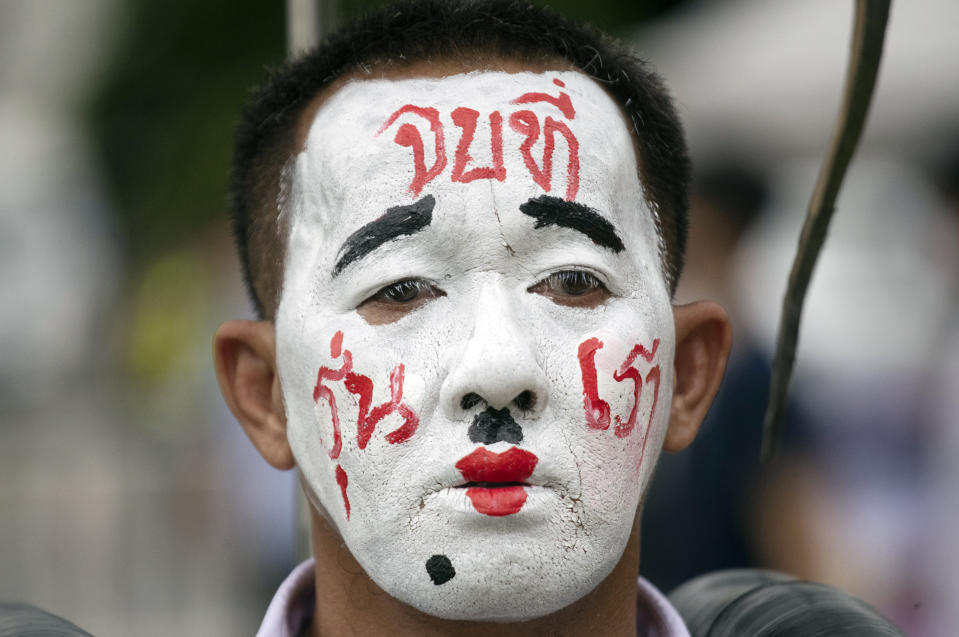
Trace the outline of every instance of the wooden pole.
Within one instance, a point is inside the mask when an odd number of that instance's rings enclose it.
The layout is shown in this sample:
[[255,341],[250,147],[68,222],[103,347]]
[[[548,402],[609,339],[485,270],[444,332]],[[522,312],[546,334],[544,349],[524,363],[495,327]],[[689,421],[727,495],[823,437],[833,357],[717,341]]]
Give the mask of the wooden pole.
[[835,132],[812,195],[790,275],[782,309],[771,381],[769,401],[764,422],[762,457],[767,464],[774,457],[779,441],[788,388],[795,360],[800,319],[805,296],[817,258],[824,242],[840,187],[864,127],[878,72],[891,0],[857,0],[849,61],[843,99]]

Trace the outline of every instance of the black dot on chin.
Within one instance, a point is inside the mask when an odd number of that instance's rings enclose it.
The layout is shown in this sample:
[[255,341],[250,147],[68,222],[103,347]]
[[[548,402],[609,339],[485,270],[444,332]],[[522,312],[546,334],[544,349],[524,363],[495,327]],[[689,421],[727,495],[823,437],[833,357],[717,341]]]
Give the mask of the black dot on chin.
[[426,562],[426,570],[430,578],[435,585],[441,585],[452,579],[455,575],[455,571],[449,558],[445,555],[432,555]]

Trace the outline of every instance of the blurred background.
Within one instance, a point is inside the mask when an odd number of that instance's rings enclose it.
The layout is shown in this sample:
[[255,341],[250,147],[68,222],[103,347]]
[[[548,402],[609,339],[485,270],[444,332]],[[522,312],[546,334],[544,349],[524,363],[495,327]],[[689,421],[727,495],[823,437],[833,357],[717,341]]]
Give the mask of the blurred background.
[[[228,318],[252,318],[233,257],[224,209],[234,121],[248,90],[287,55],[287,20],[282,2],[207,0],[179,4],[159,0],[0,0],[0,506],[0,599],[25,600],[68,618],[98,636],[251,634],[276,587],[298,559],[296,477],[272,470],[260,459],[222,402],[213,375],[209,346],[215,327]],[[696,166],[689,257],[676,301],[709,297],[723,302],[735,324],[735,349],[719,398],[692,448],[664,459],[648,498],[641,572],[665,591],[702,572],[737,566],[767,566],[837,586],[867,600],[916,637],[954,636],[959,619],[959,244],[959,4],[945,0],[894,3],[879,84],[864,139],[839,200],[838,212],[807,301],[785,444],[777,462],[763,469],[757,459],[777,317],[801,221],[838,107],[848,48],[853,3],[819,0],[785,3],[754,0],[672,0],[589,3],[549,2],[571,17],[590,21],[629,41],[665,75],[682,110]],[[316,18],[326,30],[375,3],[327,0]]]

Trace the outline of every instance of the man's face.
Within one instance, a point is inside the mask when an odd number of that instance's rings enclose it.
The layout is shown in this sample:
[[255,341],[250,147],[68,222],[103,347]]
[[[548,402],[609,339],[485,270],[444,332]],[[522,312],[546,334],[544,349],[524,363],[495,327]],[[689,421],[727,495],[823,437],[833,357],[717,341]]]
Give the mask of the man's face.
[[436,79],[368,80],[346,83],[318,110],[279,205],[290,224],[284,288],[276,320],[278,364],[287,413],[289,441],[315,504],[325,510],[368,575],[389,594],[429,614],[452,619],[524,620],[554,612],[592,591],[617,564],[629,538],[635,514],[662,443],[671,401],[674,330],[653,221],[641,191],[632,142],[619,109],[596,83],[575,71],[536,73],[475,72]]

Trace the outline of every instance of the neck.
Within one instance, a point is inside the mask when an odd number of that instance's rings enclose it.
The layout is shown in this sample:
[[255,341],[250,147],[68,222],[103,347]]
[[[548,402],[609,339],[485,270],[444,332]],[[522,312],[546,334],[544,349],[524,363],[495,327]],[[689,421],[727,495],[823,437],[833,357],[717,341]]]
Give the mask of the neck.
[[487,637],[492,634],[504,637],[522,636],[567,637],[600,635],[616,637],[634,637],[636,633],[636,603],[639,554],[639,535],[637,522],[621,559],[610,575],[594,590],[573,604],[549,615],[516,624],[445,620],[425,614],[391,597],[369,578],[346,547],[336,530],[313,509],[312,514],[312,543],[315,557],[316,609],[310,636],[325,637],[341,634],[343,626],[349,626],[354,634],[371,635],[389,634],[394,637]]

